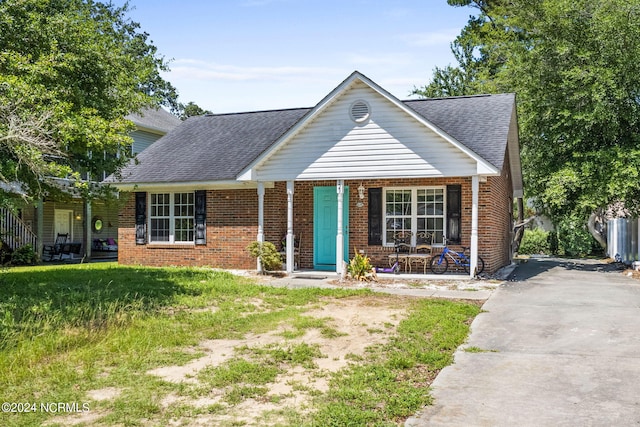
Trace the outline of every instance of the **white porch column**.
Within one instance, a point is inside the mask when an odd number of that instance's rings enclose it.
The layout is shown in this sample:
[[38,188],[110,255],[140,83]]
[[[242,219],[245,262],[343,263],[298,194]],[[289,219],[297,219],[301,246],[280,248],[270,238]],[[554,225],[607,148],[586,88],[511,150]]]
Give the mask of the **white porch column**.
[[83,258],[86,258],[87,260],[91,259],[92,253],[91,248],[92,250],[92,202],[89,200],[85,200],[84,203],[84,238],[83,244],[85,249]]
[[343,206],[344,200],[344,180],[337,180],[337,184],[336,188],[337,192],[337,223],[336,246],[336,271],[340,276],[343,272],[344,247],[343,224],[343,214],[344,210]]
[[[258,196],[258,224],[257,241],[263,244],[264,240],[264,202],[265,188],[263,182],[258,182],[257,192]],[[258,272],[262,272],[262,267],[261,262],[259,257],[257,260],[257,268]]]
[[470,253],[470,276],[474,278],[477,267],[478,251],[478,210],[479,188],[479,177],[475,174],[472,178],[472,223],[471,230]]
[[294,181],[287,181],[287,224],[286,247],[286,272],[291,274],[294,270],[294,247],[293,224],[293,205],[294,185]]

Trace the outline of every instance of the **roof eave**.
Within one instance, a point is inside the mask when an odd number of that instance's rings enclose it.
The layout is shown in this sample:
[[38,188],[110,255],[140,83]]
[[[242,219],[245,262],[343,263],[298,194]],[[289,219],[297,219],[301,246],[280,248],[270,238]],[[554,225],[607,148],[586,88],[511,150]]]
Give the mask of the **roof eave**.
[[169,191],[173,192],[203,190],[222,189],[248,189],[257,188],[257,183],[249,181],[227,180],[218,180],[216,181],[196,181],[174,182],[129,182],[125,183],[121,182],[110,182],[112,186],[123,192],[142,191]]

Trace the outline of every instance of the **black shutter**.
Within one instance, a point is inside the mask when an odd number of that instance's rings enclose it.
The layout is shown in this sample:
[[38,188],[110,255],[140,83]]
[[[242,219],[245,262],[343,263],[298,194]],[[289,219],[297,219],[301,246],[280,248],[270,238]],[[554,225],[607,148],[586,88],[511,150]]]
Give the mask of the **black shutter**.
[[195,192],[195,245],[206,245],[206,190],[199,190]]
[[447,185],[447,213],[446,211],[447,218],[447,239],[448,243],[457,244],[461,244],[461,185]]
[[136,244],[143,245],[146,243],[146,216],[147,192],[135,192],[135,204]]
[[382,192],[382,188],[370,188],[368,191],[368,245],[382,245],[382,223],[383,219]]

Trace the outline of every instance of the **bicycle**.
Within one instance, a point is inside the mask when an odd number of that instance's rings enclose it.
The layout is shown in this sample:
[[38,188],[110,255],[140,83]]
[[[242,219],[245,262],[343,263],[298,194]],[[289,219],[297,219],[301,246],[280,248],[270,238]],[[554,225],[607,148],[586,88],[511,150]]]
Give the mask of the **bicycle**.
[[[443,274],[448,270],[449,266],[448,258],[454,262],[456,266],[462,266],[467,274],[470,272],[471,259],[465,253],[471,248],[467,247],[464,247],[462,252],[455,251],[448,248],[445,240],[445,246],[441,254],[432,258],[430,262],[430,269],[435,274]],[[485,265],[484,261],[478,254],[477,261],[476,274],[480,274],[484,271]]]

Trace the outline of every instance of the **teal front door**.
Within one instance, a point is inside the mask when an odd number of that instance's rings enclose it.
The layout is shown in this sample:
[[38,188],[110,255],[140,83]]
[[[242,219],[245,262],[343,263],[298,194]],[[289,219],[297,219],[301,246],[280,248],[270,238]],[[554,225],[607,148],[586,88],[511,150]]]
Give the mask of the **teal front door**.
[[[321,270],[336,270],[336,245],[338,206],[338,197],[335,185],[326,187],[314,187],[314,269]],[[346,186],[344,190],[343,217],[344,257],[348,263],[349,252],[348,247],[348,220],[349,216],[348,207],[349,203],[348,190]]]

